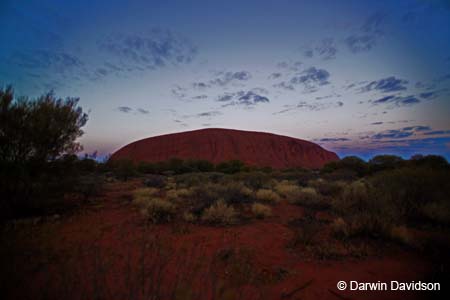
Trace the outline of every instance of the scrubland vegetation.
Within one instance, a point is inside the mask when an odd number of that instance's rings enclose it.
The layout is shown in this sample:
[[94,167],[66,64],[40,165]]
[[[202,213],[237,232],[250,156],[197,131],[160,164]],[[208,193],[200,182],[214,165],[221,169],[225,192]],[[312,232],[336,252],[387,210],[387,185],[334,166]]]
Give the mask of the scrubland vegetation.
[[[448,246],[435,245],[435,240],[428,238],[432,234],[442,234],[447,240],[450,227],[450,166],[443,157],[431,155],[426,156],[416,155],[407,160],[391,155],[378,155],[367,162],[355,157],[348,157],[328,164],[319,170],[294,169],[278,170],[248,166],[239,161],[230,161],[215,165],[207,161],[172,159],[168,161],[136,163],[130,160],[98,162],[94,155],[81,158],[75,155],[81,146],[75,142],[88,118],[77,105],[77,99],[60,100],[50,94],[33,101],[13,101],[12,89],[0,90],[1,141],[0,162],[1,223],[4,228],[23,219],[75,214],[86,207],[97,209],[109,200],[101,197],[106,185],[120,201],[119,205],[136,213],[136,222],[143,225],[145,232],[169,226],[175,234],[186,234],[191,227],[224,230],[256,224],[270,224],[288,228],[291,237],[284,247],[301,258],[330,260],[365,257],[377,254],[390,245],[439,257],[448,252]],[[232,285],[243,286],[250,283],[277,282],[286,276],[287,271],[283,269],[268,279],[253,271],[251,251],[233,248],[221,250],[216,253],[209,269],[219,268],[226,270]],[[150,249],[159,263],[171,255],[156,247]],[[2,238],[9,256],[17,250],[5,233]],[[190,274],[184,274],[173,290],[186,289],[180,282],[189,279]],[[145,242],[142,246],[142,256],[154,244]],[[157,273],[151,273],[161,281],[163,265]],[[154,285],[151,295],[159,294],[159,285]],[[279,210],[294,212],[286,218]],[[150,238],[161,243],[159,234]],[[264,230],[258,232],[260,240],[264,238]],[[122,186],[132,187],[131,190],[121,190]],[[145,281],[146,276],[142,275],[138,280]],[[88,227],[86,232],[98,230]]]

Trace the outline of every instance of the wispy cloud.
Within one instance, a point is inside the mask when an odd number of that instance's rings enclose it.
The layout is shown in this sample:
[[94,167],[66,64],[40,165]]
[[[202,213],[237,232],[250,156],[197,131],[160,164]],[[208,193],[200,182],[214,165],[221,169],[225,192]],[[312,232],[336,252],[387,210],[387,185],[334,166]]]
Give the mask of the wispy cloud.
[[404,85],[408,84],[407,80],[400,79],[395,77],[396,76],[391,76],[389,77],[383,78],[379,80],[372,81],[364,86],[360,89],[361,92],[376,91],[385,92],[383,93],[392,92],[405,90],[408,88]]
[[119,65],[126,66],[126,70],[130,71],[146,69],[155,69],[167,66],[171,66],[190,63],[197,56],[197,48],[186,38],[169,30],[157,29],[152,29],[144,34],[116,34],[103,38],[97,42],[99,50],[110,56],[109,59],[114,59]]

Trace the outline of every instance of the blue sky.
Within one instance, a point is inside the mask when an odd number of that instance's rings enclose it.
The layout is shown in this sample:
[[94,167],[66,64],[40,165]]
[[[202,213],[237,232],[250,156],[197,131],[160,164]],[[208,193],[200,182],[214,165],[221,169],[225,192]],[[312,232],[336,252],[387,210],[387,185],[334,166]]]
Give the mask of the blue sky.
[[450,155],[450,1],[284,1],[61,1],[51,0],[29,1],[6,1],[0,2],[0,85],[13,84],[17,95],[37,96],[52,89],[60,97],[80,97],[80,105],[90,114],[82,141],[86,152],[110,153],[131,141],[155,135],[211,127],[217,127],[270,132],[314,141],[342,156],[355,154],[365,158],[382,153],[393,153],[407,157],[416,153]]

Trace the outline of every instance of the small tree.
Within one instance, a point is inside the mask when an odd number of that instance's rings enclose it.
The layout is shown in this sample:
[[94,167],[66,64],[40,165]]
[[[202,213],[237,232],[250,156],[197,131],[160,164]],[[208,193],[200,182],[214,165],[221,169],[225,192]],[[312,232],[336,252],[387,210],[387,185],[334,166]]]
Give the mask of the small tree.
[[88,119],[87,114],[83,113],[82,108],[78,106],[79,98],[67,98],[64,100],[60,98],[56,98],[52,92],[46,94],[36,99],[31,100],[25,96],[15,100],[12,88],[10,87],[4,89],[0,89],[0,160],[6,162],[11,162],[15,163],[32,161],[43,162],[54,160],[64,154],[74,154],[82,149],[81,145],[75,141],[84,133],[81,129],[86,123]]
[[23,213],[26,207],[42,205],[42,201],[48,201],[51,194],[65,193],[68,181],[72,182],[73,175],[71,170],[76,160],[65,159],[82,149],[81,145],[75,141],[84,133],[81,129],[87,122],[88,117],[78,105],[78,98],[56,98],[52,92],[46,94],[36,99],[30,99],[26,97],[15,98],[12,87],[4,89],[0,88],[0,195],[2,208],[0,213],[6,215]]

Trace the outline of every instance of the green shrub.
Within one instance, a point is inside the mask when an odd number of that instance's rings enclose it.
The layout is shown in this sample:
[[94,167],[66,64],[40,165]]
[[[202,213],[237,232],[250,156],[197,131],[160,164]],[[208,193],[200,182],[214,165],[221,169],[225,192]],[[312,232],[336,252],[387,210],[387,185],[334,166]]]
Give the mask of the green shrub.
[[222,199],[221,199],[204,210],[202,216],[202,221],[213,224],[217,224],[226,225],[235,224],[237,220],[237,214],[233,207],[226,204],[226,202]]
[[258,218],[262,219],[264,218],[272,215],[272,209],[268,206],[263,204],[257,203],[253,203],[251,209],[253,214]]

